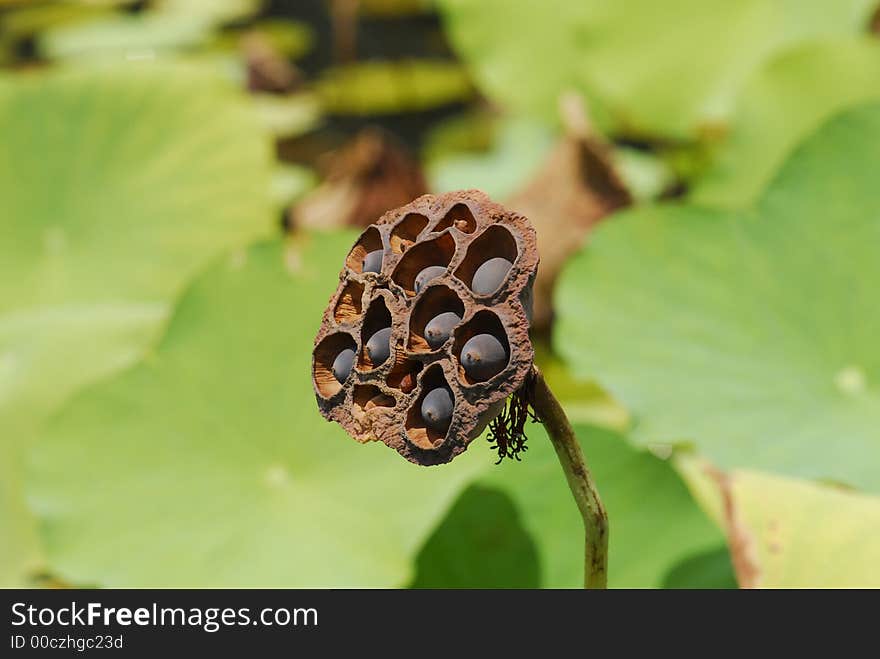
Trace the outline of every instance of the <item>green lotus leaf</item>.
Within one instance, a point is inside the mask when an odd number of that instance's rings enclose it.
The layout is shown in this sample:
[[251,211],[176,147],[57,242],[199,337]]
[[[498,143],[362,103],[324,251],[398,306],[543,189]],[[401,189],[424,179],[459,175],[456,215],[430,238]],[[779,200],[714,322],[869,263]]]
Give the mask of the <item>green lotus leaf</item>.
[[512,195],[540,166],[546,154],[552,146],[552,133],[540,123],[521,119],[508,119],[498,126],[494,143],[489,151],[481,153],[467,152],[447,153],[428,162],[428,171],[432,189],[441,192],[478,187],[494,198],[503,199]]
[[683,559],[669,570],[664,579],[662,587],[666,589],[693,589],[718,588],[732,589],[737,588],[738,584],[733,571],[729,549],[726,545],[720,545],[713,549],[696,553]]
[[194,16],[207,20],[218,22],[233,21],[247,18],[259,12],[261,5],[265,4],[264,0],[153,0],[157,12],[180,16]]
[[0,546],[0,584],[19,583],[41,563],[33,523],[24,503],[21,488],[21,452],[33,437],[41,421],[81,385],[103,377],[136,360],[156,334],[167,312],[167,305],[188,278],[219,251],[265,234],[271,229],[270,200],[271,153],[268,140],[255,117],[222,82],[198,69],[177,65],[149,66],[140,63],[129,66],[0,77],[0,129],[5,143],[0,155],[0,236],[0,435]]
[[[93,19],[98,16],[106,16],[111,14],[113,3],[109,2],[103,6],[98,4],[68,3],[26,3],[5,8],[0,17],[0,34],[16,39],[30,37],[42,30],[86,20]],[[0,9],[4,3],[0,0]],[[121,4],[122,0],[115,4]]]
[[733,472],[731,485],[737,523],[745,532],[748,543],[746,550],[756,562],[756,585],[766,587],[797,588],[880,588],[880,573],[877,569],[877,558],[880,554],[880,498],[776,476],[746,472]]
[[692,194],[694,202],[730,207],[746,207],[754,202],[795,146],[831,116],[847,108],[880,98],[880,43],[875,39],[858,39],[805,45],[775,58],[751,80],[742,93],[727,136],[713,159],[714,164],[698,182]]
[[695,497],[714,520],[734,539],[733,552],[740,580],[748,587],[793,588],[870,588],[880,586],[876,558],[880,553],[880,497],[860,493],[832,484],[817,483],[748,470],[736,470],[723,474],[697,456],[685,455],[677,458],[677,465]]
[[[437,529],[420,556],[416,587],[533,587],[574,588],[583,586],[584,540],[583,524],[552,446],[541,425],[528,425],[528,449],[521,462],[507,462],[491,470],[463,495],[444,524]],[[575,429],[609,516],[609,587],[659,587],[665,584],[670,570],[686,571],[679,564],[708,553],[716,557],[714,571],[701,570],[698,586],[729,586],[732,582],[730,566],[725,567],[725,551],[717,561],[719,546],[723,546],[724,536],[697,505],[669,462],[629,445],[620,434],[580,424]]]
[[39,34],[37,41],[38,50],[44,56],[52,59],[75,58],[87,58],[131,60],[154,58],[158,51],[191,48],[206,41],[210,35],[211,24],[199,15],[179,15],[167,13],[147,13],[143,14],[115,14],[48,29]]
[[[105,62],[108,58],[127,59],[150,59],[165,51],[182,50],[190,51],[197,47],[222,44],[223,36],[213,34],[222,23],[243,19],[259,10],[260,0],[159,0],[146,10],[137,13],[107,12],[99,13],[92,7],[91,17],[80,8],[82,15],[88,19],[56,21],[57,25],[47,25],[37,36],[37,49],[43,56],[54,59],[83,58],[97,58]],[[301,26],[279,21],[267,21],[259,25],[271,33],[272,43],[282,48],[307,48],[309,36]],[[43,10],[50,17],[59,14],[59,19],[65,17],[61,8],[56,8],[53,13]]]
[[633,437],[643,443],[689,441],[720,467],[751,467],[809,478],[828,479],[875,491],[880,489],[880,316],[876,302],[880,273],[880,206],[876,174],[880,167],[880,104],[853,109],[827,123],[794,153],[753,210],[725,212],[685,205],[659,205],[623,214],[603,224],[594,234],[592,244],[569,264],[561,279],[556,306],[560,313],[554,343],[579,377],[594,377],[634,414]]
[[354,233],[305,236],[289,246],[270,242],[222,259],[197,280],[181,300],[161,343],[143,364],[78,396],[56,419],[33,451],[29,499],[39,514],[50,568],[68,582],[115,586],[396,586],[410,581],[415,553],[466,483],[486,464],[485,456],[472,452],[447,466],[428,469],[411,464],[380,443],[358,445],[336,424],[326,423],[317,412],[310,374],[312,341]]
[[317,82],[317,91],[327,113],[343,115],[378,115],[422,111],[466,100],[472,95],[470,80],[460,65],[453,62],[425,60],[401,60],[397,61],[365,61],[328,70]]
[[256,109],[268,130],[278,138],[289,138],[298,136],[315,128],[321,122],[321,107],[314,95],[306,93],[293,94],[285,96],[266,93],[255,93],[250,96]]
[[525,0],[438,0],[451,41],[484,92],[505,108],[555,118],[560,93],[574,88],[588,97],[594,118],[606,128],[620,133],[692,139],[705,130],[713,130],[728,119],[737,93],[752,72],[771,56],[797,44],[823,37],[851,35],[864,31],[876,4],[870,0],[821,0],[805,3],[800,0],[680,0],[672,5],[651,0],[602,0],[530,2]]
[[278,18],[267,18],[252,22],[248,22],[240,25],[228,27],[214,36],[211,45],[218,50],[238,52],[242,45],[242,39],[251,34],[256,34],[268,45],[278,53],[292,60],[299,59],[310,51],[315,45],[316,38],[313,28],[307,23]]
[[[534,539],[524,525],[518,508],[509,495],[499,489],[482,485],[473,485],[463,492],[447,515],[425,544],[417,557],[417,573],[411,588],[537,588],[541,587],[539,551]],[[580,535],[576,525],[573,529],[573,542]]]

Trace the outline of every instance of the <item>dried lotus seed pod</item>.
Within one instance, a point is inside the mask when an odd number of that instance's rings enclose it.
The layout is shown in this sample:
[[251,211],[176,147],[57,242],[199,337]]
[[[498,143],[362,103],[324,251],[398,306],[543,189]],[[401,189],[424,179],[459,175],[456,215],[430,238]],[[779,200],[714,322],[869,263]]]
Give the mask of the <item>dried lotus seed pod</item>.
[[448,462],[462,451],[489,426],[502,458],[522,450],[521,425],[526,417],[526,384],[532,373],[533,351],[529,336],[531,291],[538,264],[535,233],[528,219],[491,201],[484,193],[473,190],[420,197],[404,207],[389,211],[360,235],[345,260],[337,288],[325,312],[313,351],[312,376],[319,410],[326,419],[338,422],[358,442],[381,441],[415,464],[430,465]]

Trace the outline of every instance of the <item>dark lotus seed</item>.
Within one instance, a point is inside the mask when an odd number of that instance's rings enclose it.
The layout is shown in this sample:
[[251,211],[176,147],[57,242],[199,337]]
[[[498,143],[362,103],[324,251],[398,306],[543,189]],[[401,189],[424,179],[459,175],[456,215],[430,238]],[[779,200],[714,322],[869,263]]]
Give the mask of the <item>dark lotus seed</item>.
[[445,274],[446,268],[442,266],[438,266],[429,266],[421,270],[416,277],[414,283],[415,292],[418,293],[432,280]]
[[445,312],[436,316],[426,324],[424,333],[426,341],[432,349],[438,348],[444,344],[451,334],[452,330],[461,320],[460,316],[453,312]]
[[390,344],[391,328],[389,327],[380,330],[374,333],[367,342],[365,346],[365,351],[373,366],[377,367],[386,361],[390,355]]
[[446,387],[438,387],[429,392],[422,401],[421,410],[422,417],[427,426],[439,432],[445,432],[449,425],[452,417],[454,406],[454,400],[451,391]]
[[369,272],[378,273],[381,271],[383,256],[383,250],[379,249],[368,253],[363,260],[362,265],[362,272],[365,273]]
[[332,364],[332,372],[337,381],[341,384],[344,383],[352,369],[355,356],[355,351],[351,349],[346,348],[339,353]]
[[471,378],[478,381],[485,381],[502,371],[507,361],[507,355],[501,342],[494,336],[490,334],[478,334],[469,339],[463,346],[460,359],[466,374]]
[[477,295],[487,295],[492,293],[499,288],[506,277],[512,266],[511,262],[504,258],[498,257],[487,260],[477,269],[474,275],[471,288]]

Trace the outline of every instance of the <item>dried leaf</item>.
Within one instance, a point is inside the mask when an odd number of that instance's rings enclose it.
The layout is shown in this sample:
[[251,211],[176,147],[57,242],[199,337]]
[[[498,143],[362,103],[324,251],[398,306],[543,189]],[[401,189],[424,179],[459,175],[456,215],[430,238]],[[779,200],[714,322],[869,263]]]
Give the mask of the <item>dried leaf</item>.
[[427,192],[427,185],[419,164],[403,146],[385,132],[373,127],[362,131],[349,143],[330,155],[325,170],[324,182],[292,210],[293,227],[324,229],[347,226],[367,227],[389,210],[403,205]]

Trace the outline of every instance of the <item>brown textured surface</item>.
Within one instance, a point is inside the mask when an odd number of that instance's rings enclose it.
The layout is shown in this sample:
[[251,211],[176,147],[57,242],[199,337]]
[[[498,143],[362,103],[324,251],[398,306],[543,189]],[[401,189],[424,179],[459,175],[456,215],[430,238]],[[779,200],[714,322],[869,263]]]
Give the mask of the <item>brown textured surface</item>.
[[[434,196],[426,194],[407,205],[388,212],[362,233],[345,262],[338,286],[327,307],[314,346],[312,372],[318,407],[326,419],[338,422],[359,442],[380,440],[412,462],[424,465],[445,463],[466,449],[502,408],[507,397],[521,386],[532,365],[533,351],[528,333],[532,286],[538,267],[537,237],[528,219],[491,201],[483,192],[472,190]],[[459,365],[457,352],[474,326],[502,328],[510,355],[506,369],[485,382],[470,382]],[[476,296],[461,279],[489,258],[505,255],[504,229],[509,231],[517,255],[505,282],[491,296]],[[419,409],[422,395],[444,380],[455,396],[455,408],[450,426],[443,437],[424,428]],[[459,304],[465,309],[462,320],[444,346],[432,351],[421,337],[410,333],[411,316],[417,331],[423,324],[426,304],[442,312]],[[374,370],[363,353],[362,326],[382,314],[383,302],[392,319],[391,358]],[[343,386],[328,371],[337,353],[346,345],[356,348],[355,366]],[[419,295],[412,293],[412,277],[423,267],[450,259],[445,274],[429,283]],[[359,273],[363,254],[379,244],[384,248],[382,273]]]
[[324,229],[346,226],[366,227],[389,208],[393,208],[427,192],[428,188],[420,164],[402,144],[385,131],[373,128],[367,128],[358,133],[350,142],[325,157],[321,167],[324,181],[291,209],[290,224],[295,227]]
[[535,307],[532,322],[533,330],[540,333],[549,332],[553,318],[552,299],[557,277],[565,262],[581,248],[591,228],[606,216],[631,203],[630,194],[615,169],[611,154],[611,146],[591,126],[581,98],[577,95],[567,94],[560,99],[560,113],[567,133],[551,151],[535,175],[522,189],[505,201],[508,206],[525,214],[533,220],[539,237],[538,247],[542,256],[542,266],[535,285]]
[[549,331],[553,317],[552,300],[557,277],[565,262],[582,247],[592,226],[616,210],[628,205],[631,201],[628,193],[614,171],[605,146],[597,140],[565,136],[548,155],[546,161],[529,184],[505,202],[511,207],[532,217],[539,234],[539,247],[544,261],[535,287],[536,301],[533,323],[536,330],[542,332]]

